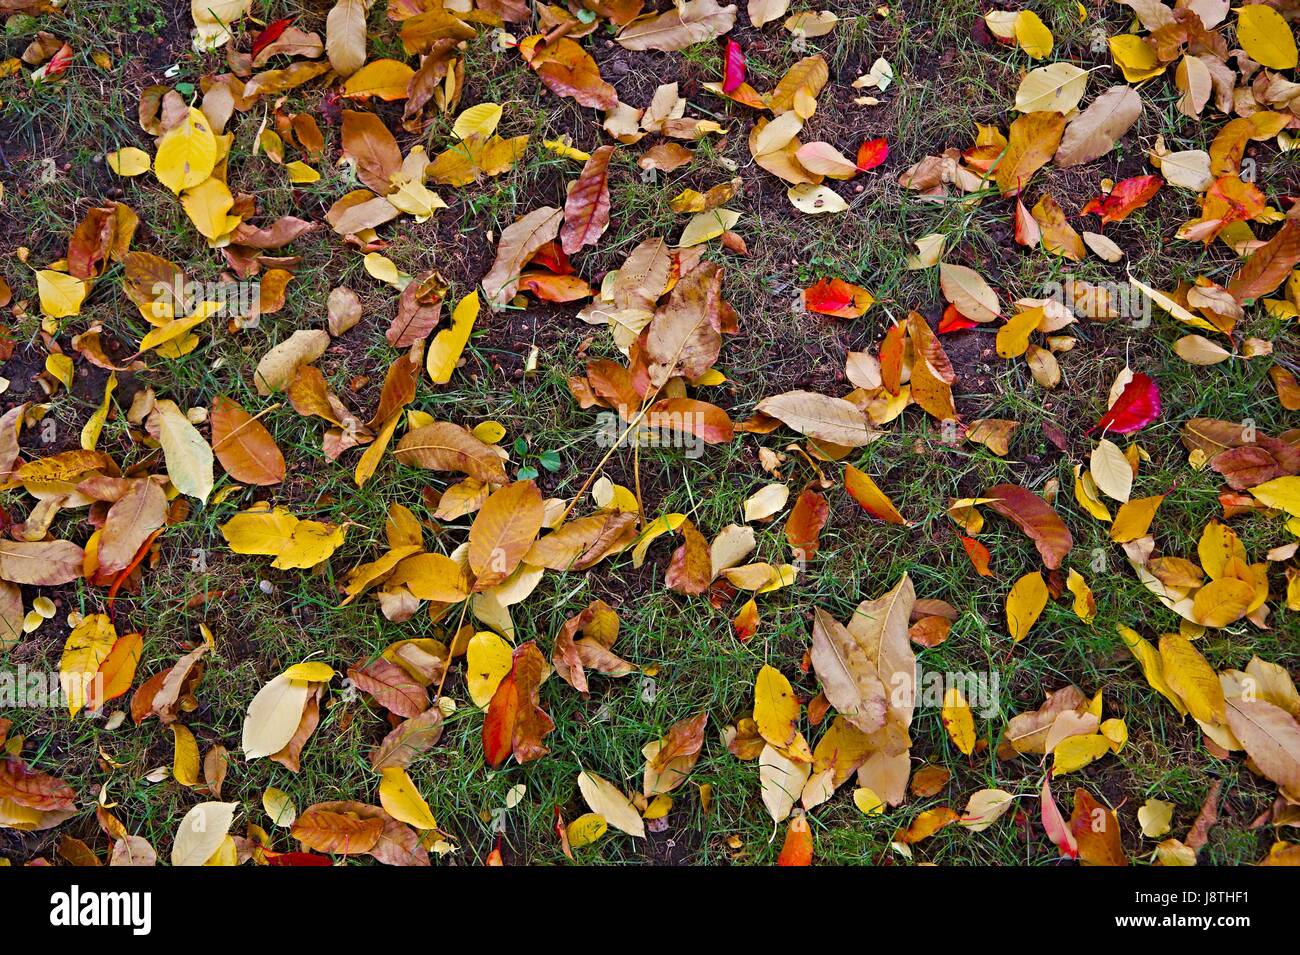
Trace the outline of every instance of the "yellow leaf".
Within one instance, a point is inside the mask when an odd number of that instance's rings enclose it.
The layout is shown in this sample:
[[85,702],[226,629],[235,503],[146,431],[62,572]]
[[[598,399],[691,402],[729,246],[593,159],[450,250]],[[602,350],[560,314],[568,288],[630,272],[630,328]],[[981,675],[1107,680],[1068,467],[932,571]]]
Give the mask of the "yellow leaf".
[[270,818],[274,826],[282,828],[290,828],[296,820],[297,810],[292,798],[286,792],[274,787],[268,787],[264,792],[262,798],[262,804],[265,811]]
[[1160,62],[1151,46],[1138,36],[1126,34],[1109,37],[1108,43],[1112,57],[1121,70],[1126,81],[1133,84],[1142,82],[1164,72],[1166,65]]
[[484,708],[489,704],[501,681],[512,667],[512,646],[492,631],[480,631],[469,639],[466,650],[466,675],[470,697],[477,707]]
[[788,680],[777,669],[765,664],[756,676],[754,718],[761,736],[774,747],[794,757],[806,755],[803,761],[811,762],[811,751],[796,726],[799,717],[800,705]]
[[389,101],[406,98],[409,85],[415,71],[407,64],[391,59],[378,59],[367,64],[348,78],[343,87],[343,95],[352,98],[359,98],[373,96]]
[[592,844],[602,837],[608,831],[608,825],[605,819],[599,813],[589,812],[573,820],[568,826],[566,832],[571,848],[579,848]]
[[154,171],[159,180],[176,195],[209,179],[216,164],[218,153],[217,141],[208,120],[201,110],[190,106],[185,118],[175,127],[162,135],[154,161]]
[[1255,586],[1242,579],[1226,576],[1210,582],[1196,591],[1193,599],[1192,614],[1196,622],[1206,627],[1217,628],[1227,626],[1243,617],[1250,609],[1255,597]]
[[69,317],[79,314],[83,302],[89,290],[87,282],[65,273],[47,269],[36,272],[38,294],[43,314],[54,319]]
[[1185,715],[1188,711],[1186,705],[1178,694],[1165,679],[1163,661],[1158,651],[1152,644],[1129,627],[1120,626],[1117,628],[1122,640],[1137,660],[1149,685],[1171,702],[1180,715]]
[[376,470],[383,456],[402,417],[400,410],[393,414],[384,425],[380,433],[367,448],[359,460],[354,473],[354,480],[358,487],[363,487]]
[[60,662],[59,670],[61,683],[68,703],[70,716],[74,716],[85,706],[88,690],[100,667],[111,651],[117,637],[112,621],[106,614],[93,614],[84,618],[68,635]]
[[1151,838],[1158,838],[1169,832],[1174,811],[1176,807],[1173,803],[1149,797],[1144,804],[1137,810],[1137,817],[1144,836]]
[[853,798],[854,804],[864,815],[883,814],[885,807],[884,802],[872,789],[865,787],[854,789]]
[[124,148],[107,153],[105,159],[109,167],[115,174],[125,177],[133,177],[141,174],[149,170],[151,163],[149,155],[141,149],[134,147],[122,147]]
[[403,275],[392,260],[376,252],[370,252],[363,259],[363,264],[368,274],[380,281],[401,289]]
[[1067,586],[1074,596],[1073,611],[1083,623],[1091,624],[1096,616],[1096,604],[1094,596],[1085,578],[1071,567],[1067,580]]
[[496,130],[502,115],[502,108],[499,104],[488,102],[475,105],[461,112],[454,123],[452,131],[457,138],[465,140],[476,134],[484,140],[488,139]]
[[506,428],[500,422],[493,420],[478,423],[472,430],[474,437],[487,444],[497,444],[506,435]]
[[1297,65],[1297,45],[1291,28],[1287,21],[1272,7],[1261,4],[1251,4],[1238,9],[1237,38],[1243,49],[1255,60],[1265,67],[1277,70],[1294,69]]
[[1146,535],[1155,514],[1164,499],[1165,494],[1127,501],[1119,509],[1110,533],[1111,539],[1117,542],[1124,543],[1136,540]]
[[214,484],[213,471],[214,455],[209,445],[174,402],[164,399],[156,402],[156,413],[158,425],[158,440],[163,449],[168,478],[177,491],[206,503]]
[[1088,765],[1096,759],[1110,751],[1110,742],[1106,736],[1098,734],[1085,734],[1069,737],[1057,744],[1053,751],[1053,765],[1052,769],[1054,774],[1063,774],[1076,771]]
[[543,140],[543,147],[560,156],[578,162],[585,162],[591,158],[590,154],[576,148],[561,140]]
[[318,181],[321,177],[319,172],[304,162],[300,161],[292,161],[285,166],[290,182],[296,184],[310,184]]
[[380,802],[384,810],[395,819],[422,830],[436,829],[437,825],[431,811],[405,770],[399,767],[389,767],[382,770],[382,780],[379,787]]
[[702,244],[717,238],[734,227],[741,217],[741,213],[726,209],[714,209],[694,215],[685,228],[679,241],[679,246],[684,248]]
[[1046,584],[1040,572],[1034,571],[1023,576],[1014,584],[1008,595],[1006,605],[1006,616],[1009,632],[1014,640],[1018,642],[1026,637],[1045,607],[1049,596]]
[[1250,489],[1250,493],[1258,500],[1266,506],[1282,510],[1294,517],[1300,517],[1300,476],[1287,476],[1271,480]]
[[959,751],[968,756],[972,753],[976,740],[976,734],[972,712],[966,699],[958,687],[952,686],[945,692],[941,713],[941,720],[952,741]]
[[241,512],[219,528],[234,553],[276,556],[272,566],[277,569],[293,569],[314,567],[329,557],[344,541],[346,526],[335,526],[313,521],[301,521],[281,505],[272,510],[253,510]]
[[242,729],[241,744],[247,760],[273,755],[279,752],[290,742],[301,720],[303,711],[311,691],[308,683],[291,679],[281,674],[264,685],[250,702]]
[[66,354],[58,353],[52,353],[47,356],[45,363],[45,370],[52,376],[62,383],[67,390],[71,391],[73,386],[74,366],[72,358]]
[[634,567],[638,568],[643,565],[649,548],[655,539],[666,533],[673,533],[678,529],[686,518],[684,514],[678,513],[671,513],[657,518],[648,524],[633,548],[632,553]]
[[599,814],[613,827],[635,837],[645,838],[645,828],[641,817],[627,796],[618,787],[592,772],[582,771],[578,777],[578,787],[591,810]]
[[173,723],[171,727],[174,745],[173,774],[174,778],[183,785],[191,787],[197,785],[199,778],[199,752],[196,739],[189,729],[177,723]]
[[1053,35],[1040,18],[1033,11],[1021,10],[1016,16],[1014,27],[1015,38],[1022,49],[1033,59],[1044,59],[1051,53],[1053,46]]
[[480,310],[480,301],[477,291],[473,291],[459,302],[453,311],[449,327],[438,332],[429,346],[426,362],[427,373],[434,384],[445,384],[449,382],[469,338]]
[[1179,634],[1163,634],[1158,642],[1163,675],[1168,684],[1180,697],[1193,717],[1205,723],[1220,724],[1226,722],[1226,708],[1224,695],[1217,674],[1186,637]]
[[229,211],[233,206],[233,198],[226,184],[215,177],[211,177],[181,194],[181,203],[186,213],[201,235],[210,240],[215,240],[231,230]]
[[316,661],[310,661],[293,665],[284,671],[282,675],[288,679],[306,682],[327,682],[335,676],[335,670],[327,664]]

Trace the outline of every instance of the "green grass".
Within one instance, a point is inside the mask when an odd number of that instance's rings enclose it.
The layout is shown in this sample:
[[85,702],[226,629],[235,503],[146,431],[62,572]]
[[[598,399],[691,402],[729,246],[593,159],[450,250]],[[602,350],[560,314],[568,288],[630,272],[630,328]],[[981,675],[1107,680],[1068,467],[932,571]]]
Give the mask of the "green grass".
[[[1147,452],[1134,496],[1171,492],[1153,526],[1161,553],[1192,557],[1202,526],[1220,512],[1216,474],[1190,470],[1177,431],[1188,417],[1252,418],[1271,435],[1294,426],[1267,381],[1268,358],[1194,370],[1170,351],[1182,329],[1161,313],[1148,328],[1080,322],[1056,392],[1036,387],[1023,361],[1002,361],[982,334],[959,370],[985,386],[955,388],[962,418],[1005,417],[1021,422],[1006,459],[972,444],[944,447],[934,424],[913,407],[849,460],[875,477],[913,526],[874,523],[837,488],[819,550],[792,587],[761,597],[759,635],[742,646],[729,625],[739,602],[719,608],[666,591],[662,577],[676,539],[660,538],[639,570],[625,554],[584,573],[548,574],[527,602],[512,609],[517,641],[536,640],[547,655],[558,628],[597,597],[617,606],[623,625],[616,652],[655,674],[594,679],[589,700],[552,677],[541,696],[556,725],[544,760],[492,770],[483,763],[480,714],[468,700],[460,662],[445,689],[458,704],[439,744],[412,763],[411,774],[464,863],[480,862],[497,842],[493,818],[504,818],[503,850],[509,863],[563,864],[553,820],[586,812],[575,779],[585,769],[636,791],[646,743],[701,709],[711,714],[702,759],[646,843],[615,834],[574,853],[580,863],[773,863],[782,841],[760,803],[757,765],[736,760],[719,741],[722,727],[750,715],[755,672],[766,662],[782,670],[805,700],[819,692],[815,675],[801,668],[814,606],[843,619],[909,572],[921,597],[949,601],[960,613],[945,644],[917,651],[923,670],[996,672],[1002,686],[996,715],[976,722],[992,753],[1008,718],[1041,704],[1044,692],[1073,682],[1128,722],[1129,745],[1056,785],[1066,811],[1077,784],[1118,809],[1131,857],[1150,856],[1134,813],[1151,796],[1177,804],[1172,835],[1184,835],[1213,781],[1222,779],[1224,804],[1201,861],[1248,864],[1263,857],[1273,833],[1246,828],[1276,793],[1235,759],[1221,761],[1145,682],[1114,631],[1122,623],[1152,637],[1178,625],[1127,569],[1122,551],[1074,501],[1072,464],[1042,436],[1045,423],[1071,436],[1077,461],[1114,377],[1127,363],[1160,381],[1167,413],[1135,438]],[[915,238],[944,231],[955,260],[976,264],[1011,302],[1068,273],[1092,281],[1122,281],[1126,269],[1161,289],[1202,274],[1223,282],[1236,266],[1226,249],[1171,242],[1178,224],[1197,213],[1194,199],[1167,187],[1151,207],[1105,231],[1127,251],[1126,262],[1077,264],[1010,246],[1008,202],[929,202],[896,186],[897,174],[926,155],[970,147],[979,122],[1002,125],[1026,56],[1008,47],[978,45],[967,5],[931,0],[897,7],[886,21],[849,3],[830,3],[845,19],[831,36],[808,42],[830,60],[832,79],[807,130],[851,153],[866,136],[887,135],[892,157],[839,218],[799,216],[775,179],[753,165],[745,144],[746,113],[703,91],[692,94],[692,114],[720,118],[733,132],[700,143],[693,164],[647,183],[634,163],[642,147],[620,147],[612,167],[613,224],[599,246],[577,260],[592,282],[652,235],[675,240],[686,220],[668,207],[677,191],[743,178],[740,226],[750,257],[722,256],[742,332],[726,342],[719,365],[730,380],[707,394],[743,421],[762,397],[799,386],[840,394],[845,351],[877,348],[888,322],[941,306],[935,272],[905,269]],[[447,554],[463,540],[465,522],[435,529],[423,496],[455,479],[399,465],[390,455],[362,490],[351,480],[356,451],[331,464],[321,450],[322,421],[300,418],[286,402],[263,418],[292,465],[287,482],[269,493],[241,490],[170,527],[138,593],[119,598],[119,618],[146,633],[142,677],[168,666],[210,627],[217,641],[188,724],[205,750],[220,743],[232,752],[223,798],[242,803],[236,829],[269,824],[260,802],[267,785],[286,790],[299,808],[333,799],[379,800],[368,753],[389,728],[379,711],[332,688],[298,773],[238,755],[242,714],[258,687],[289,665],[312,657],[344,670],[403,638],[446,638],[450,621],[387,622],[371,598],[341,608],[338,587],[348,568],[381,554],[387,507],[401,502],[430,523],[425,545]],[[87,0],[53,22],[11,22],[4,52],[16,56],[39,27],[67,37],[79,54],[66,81],[33,88],[21,72],[0,82],[6,159],[5,238],[39,267],[63,255],[68,231],[92,203],[110,196],[133,206],[142,222],[133,247],[172,258],[194,278],[214,279],[225,266],[151,176],[119,181],[103,168],[103,150],[151,143],[134,121],[140,87],[223,70],[221,58],[195,55],[173,24],[188,26],[187,10]],[[574,320],[575,308],[534,307],[484,317],[451,386],[422,384],[412,407],[468,425],[495,419],[528,448],[512,469],[557,451],[563,466],[540,476],[547,496],[575,495],[598,457],[594,411],[579,410],[565,383],[591,357],[618,357],[605,331]],[[584,150],[604,142],[597,114],[555,97],[518,60],[481,39],[468,45],[463,107],[491,99],[505,106],[501,134],[533,137],[526,158],[501,178],[441,194],[452,206],[429,221],[385,227],[386,253],[408,274],[438,268],[458,298],[472,290],[491,261],[488,237],[539,204],[561,205],[577,166],[540,148],[540,140],[568,134]],[[367,276],[358,256],[324,229],[292,246],[302,257],[283,309],[237,336],[215,327],[193,355],[155,362],[136,380],[187,407],[226,393],[253,411],[267,406],[250,384],[257,358],[297,328],[322,327],[328,290],[346,284],[362,295],[366,317],[319,362],[334,390],[365,420],[396,352],[383,338],[396,296]],[[126,824],[166,853],[181,815],[204,795],[145,775],[172,762],[172,736],[155,721],[116,728],[51,712],[10,713],[33,766],[63,775],[88,807],[101,785]],[[1026,641],[1013,647],[1001,615],[1009,582],[1040,565],[1032,545],[1009,523],[990,514],[983,535],[996,577],[973,573],[946,505],[1004,480],[1057,493],[1056,504],[1078,541],[1070,562],[1090,579],[1099,609],[1091,627],[1054,602]],[[977,788],[1005,787],[1032,822],[1043,771],[1036,761],[957,753],[933,707],[919,708],[912,728],[914,764],[937,763],[954,774],[942,793],[867,818],[848,799],[851,783],[810,815],[820,863],[869,864],[898,860],[890,840],[924,809],[963,806]],[[664,448],[639,455],[648,514],[683,512],[709,537],[742,518],[745,497],[768,480],[756,449],[787,450],[791,433],[743,437],[696,460]],[[281,572],[226,549],[218,527],[255,498],[288,503],[299,516],[350,524],[345,547],[315,572]],[[1117,152],[1077,170],[1044,169],[1030,195],[1052,192],[1072,215],[1108,178],[1136,175],[1156,134],[1173,149],[1205,147],[1214,129],[1178,114],[1169,91],[1149,85],[1145,117]],[[260,107],[232,119],[231,185],[256,193],[261,221],[327,206],[357,183],[345,167],[321,162],[322,180],[293,194],[281,169],[250,148],[264,115]],[[981,834],[950,826],[914,848],[917,860],[958,865],[1049,865],[1057,858],[1040,829],[1006,819]],[[1283,609],[1275,574],[1270,631],[1237,624],[1199,642],[1215,667],[1243,667],[1254,653],[1297,670],[1296,615]],[[863,319],[845,322],[791,310],[799,289],[828,274],[867,285],[880,301]],[[80,317],[62,322],[60,343],[96,320],[123,343],[146,331],[112,266]],[[105,594],[82,584],[60,592],[61,614],[8,655],[9,662],[57,668],[67,610],[98,611]],[[105,848],[90,808],[56,831],[22,836],[0,830],[0,857],[49,856],[63,831]],[[1069,57],[1087,59],[1092,21],[1079,24],[1073,0],[1034,4]],[[876,107],[854,106],[844,87],[879,55],[893,62],[897,80]],[[749,58],[751,83],[767,89],[799,55],[775,25],[767,49]],[[49,412],[71,443],[100,395],[56,396]],[[100,440],[126,470],[148,458],[120,414]],[[1283,539],[1277,523],[1254,515],[1233,521],[1254,560]],[[716,78],[719,50],[704,43],[674,56],[684,83]],[[1269,156],[1260,184],[1274,201],[1289,191],[1295,159]],[[790,555],[780,521],[758,528],[757,559],[784,563]],[[1295,349],[1295,330],[1252,311],[1245,332]],[[420,141],[432,156],[449,144],[450,120],[438,117],[420,136],[400,135],[404,151]],[[401,54],[387,19],[373,11],[371,56]],[[0,268],[20,299],[35,296],[29,271],[10,256]],[[8,323],[16,343],[40,348],[32,307]],[[791,452],[781,474],[796,491],[817,474]],[[635,105],[647,103],[659,74],[629,79]],[[286,110],[315,109],[319,88],[291,92]],[[630,486],[633,457],[618,453],[606,473]],[[31,503],[19,488],[0,497],[11,515],[25,515]],[[541,350],[537,375],[512,376],[533,344]],[[113,68],[105,72],[88,58],[112,35]],[[602,63],[611,55],[601,30],[585,43]],[[80,515],[63,515],[55,532],[80,535]],[[1128,11],[1107,8],[1107,32],[1123,28]],[[298,11],[262,2],[264,19]],[[206,590],[223,592],[204,605],[187,605]],[[514,786],[527,794],[501,813]],[[321,27],[314,9],[298,25]]]

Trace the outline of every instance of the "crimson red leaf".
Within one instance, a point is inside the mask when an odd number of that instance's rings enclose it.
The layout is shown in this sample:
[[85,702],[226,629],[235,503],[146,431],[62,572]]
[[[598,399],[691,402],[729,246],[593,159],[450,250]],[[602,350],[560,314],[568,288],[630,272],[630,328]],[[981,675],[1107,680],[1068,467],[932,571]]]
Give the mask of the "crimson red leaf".
[[856,166],[861,171],[868,171],[877,167],[885,162],[889,154],[889,148],[886,139],[878,138],[863,142],[858,151],[856,159]]
[[1154,380],[1144,373],[1136,373],[1112,406],[1087,433],[1099,430],[1125,434],[1139,430],[1158,418],[1161,413],[1161,401],[1158,387]]
[[733,92],[746,82],[746,65],[744,52],[737,42],[727,37],[724,55],[724,75],[722,87],[724,94]]
[[251,56],[255,59],[261,51],[279,38],[295,18],[291,16],[276,20],[267,25],[255,38],[252,45]]
[[333,862],[328,856],[315,853],[301,852],[287,852],[281,853],[268,850],[264,850],[264,858],[269,866],[290,866],[294,867],[309,866],[332,866]]

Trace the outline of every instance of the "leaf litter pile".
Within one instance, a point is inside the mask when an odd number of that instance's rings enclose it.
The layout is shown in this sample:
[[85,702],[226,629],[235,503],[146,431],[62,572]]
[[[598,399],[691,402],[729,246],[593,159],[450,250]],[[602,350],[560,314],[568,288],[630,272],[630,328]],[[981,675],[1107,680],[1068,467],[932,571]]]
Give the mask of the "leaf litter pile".
[[[0,590],[0,854],[8,864],[151,865],[507,864],[545,861],[1195,864],[1300,862],[1300,558],[1300,394],[1294,348],[1300,311],[1300,209],[1290,176],[1300,119],[1295,3],[1206,0],[802,7],[789,1],[497,0],[342,0],[313,15],[235,0],[164,9],[157,51],[79,25],[77,1],[0,0],[16,55],[0,64],[7,132],[6,174]],[[74,141],[44,157],[63,109],[126,59],[131,63],[103,142]],[[62,204],[43,197],[80,149],[100,165]],[[992,78],[942,91],[957,58]]]

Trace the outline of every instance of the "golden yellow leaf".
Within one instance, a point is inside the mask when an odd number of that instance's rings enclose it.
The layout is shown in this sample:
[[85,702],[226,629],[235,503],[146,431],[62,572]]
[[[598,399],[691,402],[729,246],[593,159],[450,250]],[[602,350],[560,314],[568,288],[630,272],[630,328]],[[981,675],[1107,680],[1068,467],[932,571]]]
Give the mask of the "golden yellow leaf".
[[175,127],[163,134],[154,159],[154,171],[159,181],[176,194],[199,185],[210,178],[217,161],[218,145],[207,116],[200,110],[191,106],[184,119]]
[[941,720],[952,741],[959,751],[968,756],[972,753],[976,740],[976,733],[972,711],[962,691],[957,686],[951,686],[945,692],[941,713]]
[[436,384],[445,384],[449,382],[472,331],[480,310],[480,302],[477,291],[473,291],[458,303],[452,313],[450,326],[438,332],[429,346],[426,362],[426,370],[431,380]]
[[438,828],[436,822],[428,805],[405,770],[399,767],[387,767],[382,770],[382,778],[379,788],[380,804],[389,815],[398,820],[421,830],[430,830]]
[[1022,576],[1012,587],[1006,600],[1006,616],[1009,633],[1016,642],[1025,638],[1045,607],[1049,596],[1046,584],[1040,572],[1035,571]]

